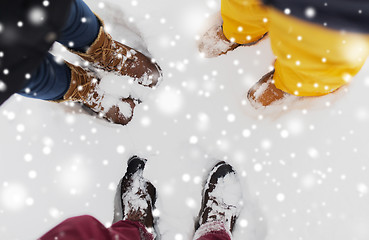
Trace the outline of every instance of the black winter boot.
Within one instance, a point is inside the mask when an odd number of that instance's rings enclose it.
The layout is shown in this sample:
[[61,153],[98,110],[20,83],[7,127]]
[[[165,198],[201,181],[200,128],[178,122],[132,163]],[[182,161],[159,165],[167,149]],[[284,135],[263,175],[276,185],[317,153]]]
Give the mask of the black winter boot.
[[127,171],[119,184],[117,190],[115,202],[115,208],[114,223],[120,220],[140,221],[144,225],[149,232],[153,234],[154,238],[158,235],[154,230],[154,222],[153,210],[155,209],[156,195],[156,188],[148,180],[143,177],[143,171],[147,160],[133,155],[128,161]]
[[215,165],[209,174],[203,190],[201,208],[194,228],[197,229],[203,224],[214,221],[223,222],[225,228],[231,232],[233,231],[236,220],[238,218],[242,205],[242,195],[240,183],[236,173],[231,166],[223,161]]

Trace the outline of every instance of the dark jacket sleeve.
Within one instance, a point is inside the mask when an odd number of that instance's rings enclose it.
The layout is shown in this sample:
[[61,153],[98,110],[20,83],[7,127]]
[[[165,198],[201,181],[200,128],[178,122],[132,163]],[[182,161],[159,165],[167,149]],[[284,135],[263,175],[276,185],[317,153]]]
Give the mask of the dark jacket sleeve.
[[[282,12],[286,9],[290,9],[290,15],[294,16],[303,20],[324,26],[336,30],[343,30],[351,32],[365,33],[369,33],[369,0],[294,0],[263,0],[265,4],[270,5]],[[309,11],[315,14],[305,14]]]
[[14,93],[18,92],[25,86],[28,74],[32,74],[37,68],[58,36],[59,32],[66,22],[70,9],[70,5],[73,0],[51,0],[47,1],[41,0],[1,0],[0,7],[0,105]]

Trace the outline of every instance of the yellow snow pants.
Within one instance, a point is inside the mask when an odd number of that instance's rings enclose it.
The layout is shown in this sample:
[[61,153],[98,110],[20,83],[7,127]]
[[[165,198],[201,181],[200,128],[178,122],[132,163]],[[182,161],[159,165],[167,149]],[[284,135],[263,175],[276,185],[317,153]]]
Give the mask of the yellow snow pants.
[[310,23],[288,15],[288,12],[283,13],[271,7],[266,7],[258,0],[222,0],[221,5],[221,10],[223,21],[223,31],[227,39],[231,39],[240,44],[245,44],[253,42],[261,38],[264,34],[268,32],[270,39],[273,52],[276,56],[274,80],[277,88],[288,93],[300,96],[318,96],[327,94],[348,83],[354,75],[356,75],[363,65],[369,53],[369,36],[364,34],[360,34],[336,31],[319,25]]

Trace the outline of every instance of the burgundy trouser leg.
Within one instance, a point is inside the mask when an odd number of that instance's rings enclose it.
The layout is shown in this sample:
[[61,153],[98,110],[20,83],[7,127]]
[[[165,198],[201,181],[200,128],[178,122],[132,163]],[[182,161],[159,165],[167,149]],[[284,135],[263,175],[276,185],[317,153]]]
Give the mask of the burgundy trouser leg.
[[230,232],[226,230],[223,223],[221,222],[207,222],[209,223],[202,224],[196,232],[194,238],[194,240],[231,240],[231,236]]
[[109,228],[107,228],[92,216],[85,215],[67,219],[55,227],[38,240],[154,240],[151,234],[147,232],[145,228],[141,223],[132,221],[120,221],[114,224]]

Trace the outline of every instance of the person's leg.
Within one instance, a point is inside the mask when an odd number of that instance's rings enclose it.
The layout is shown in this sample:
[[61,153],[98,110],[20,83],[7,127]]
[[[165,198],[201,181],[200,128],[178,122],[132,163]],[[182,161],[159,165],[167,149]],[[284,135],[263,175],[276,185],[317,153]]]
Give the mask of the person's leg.
[[[48,54],[36,71],[30,75],[30,78],[27,82],[26,86],[18,93],[24,96],[34,98],[45,100],[57,100],[62,99],[64,95],[67,91],[70,85],[71,77],[71,71],[64,62],[57,63],[51,54]],[[100,27],[100,23],[94,14],[82,0],[74,0],[71,6],[68,19],[61,31],[57,41],[69,48],[78,51],[85,51],[94,41],[97,37]]]
[[129,221],[122,221],[118,222],[111,226],[111,228],[107,228],[101,223],[92,216],[85,215],[67,219],[42,236],[39,240],[56,240],[54,239],[63,240],[89,240],[93,239],[106,240],[141,240],[141,236],[143,231],[145,231],[144,227],[137,223]]
[[154,226],[154,220],[152,211],[155,207],[156,195],[156,189],[149,181],[143,178],[143,171],[145,166],[146,160],[133,155],[128,161],[127,171],[119,183],[116,194],[115,211],[112,227],[107,228],[93,217],[88,215],[70,218],[61,223],[45,234],[39,240],[118,240],[154,240],[154,234],[158,234],[153,230]]
[[81,0],[75,0],[72,4],[67,22],[64,26],[57,41],[65,46],[70,49],[81,52],[85,52],[88,48],[96,39],[98,35],[101,24],[95,15],[85,3]]
[[356,75],[363,65],[369,53],[368,42],[368,36],[351,33],[346,33],[328,29],[322,26],[315,25],[284,14],[274,9],[270,9],[271,20],[269,33],[273,52],[277,58],[275,65],[274,81],[277,88],[287,93],[299,96],[318,96],[330,93],[349,82],[352,77]]
[[30,75],[24,88],[18,93],[23,96],[27,97],[40,99],[45,100],[57,100],[62,99],[64,95],[67,91],[69,89],[71,76],[71,72],[67,65],[63,62],[57,62],[52,54],[48,54],[36,71]]
[[[149,58],[138,52],[111,39],[110,35],[104,31],[103,24],[94,14],[82,0],[75,0],[72,4],[67,22],[61,32],[57,41],[64,45],[77,54],[86,60],[95,64],[95,66],[104,70],[118,72],[122,75],[130,78],[145,86],[152,87],[156,86],[162,78],[160,67]],[[137,101],[128,96],[126,92],[122,91],[122,94],[116,94],[100,89],[101,80],[94,72],[69,64],[62,63],[58,65],[51,55],[49,54],[47,58],[43,60],[43,64],[32,74],[24,89],[19,92],[23,96],[46,100],[50,100],[58,102],[69,101],[75,101],[80,102],[111,122],[124,125],[128,123],[133,117],[133,110],[136,105]],[[122,85],[128,78],[122,78]]]
[[[30,75],[30,78],[27,82],[26,86],[18,93],[24,96],[34,98],[45,100],[57,100],[62,99],[70,85],[71,71],[64,62],[57,63],[51,54],[48,54],[36,71]],[[82,0],[74,0],[71,5],[67,21],[61,31],[57,41],[69,48],[78,51],[85,51],[94,41],[97,37],[100,27],[100,23],[94,14]]]
[[315,24],[309,23],[291,16],[286,15],[270,7],[269,14],[271,19],[269,33],[272,49],[277,59],[274,66],[275,70],[266,75],[249,90],[248,97],[254,107],[267,106],[290,95],[301,96],[320,96],[328,94],[336,90],[351,81],[352,77],[356,75],[363,65],[369,53],[369,36],[352,33],[335,31]]
[[115,223],[108,229],[112,240],[143,240],[153,240],[153,238],[152,234],[147,231],[145,226],[141,223],[137,221],[122,220]]
[[136,103],[130,97],[122,96],[111,96],[100,89],[98,78],[93,72],[84,70],[80,67],[62,61],[60,63],[49,53],[35,73],[30,74],[25,87],[18,93],[23,96],[33,98],[57,102],[72,101],[81,102],[99,115],[114,123],[125,125],[132,119],[134,110]]
[[230,232],[225,229],[224,223],[220,222],[207,222],[209,223],[202,224],[196,232],[194,238],[194,240],[231,240],[231,236]]
[[255,44],[265,37],[268,31],[269,20],[267,8],[262,4],[260,0],[221,0],[221,12],[223,23],[219,25],[212,26],[201,38],[198,45],[199,51],[206,57],[216,57],[231,51],[240,46],[250,46]]
[[260,0],[221,0],[221,11],[223,22],[223,32],[226,38],[235,42],[239,44],[246,44],[251,43],[257,41],[263,37],[268,31],[269,20],[267,8],[262,4]]

